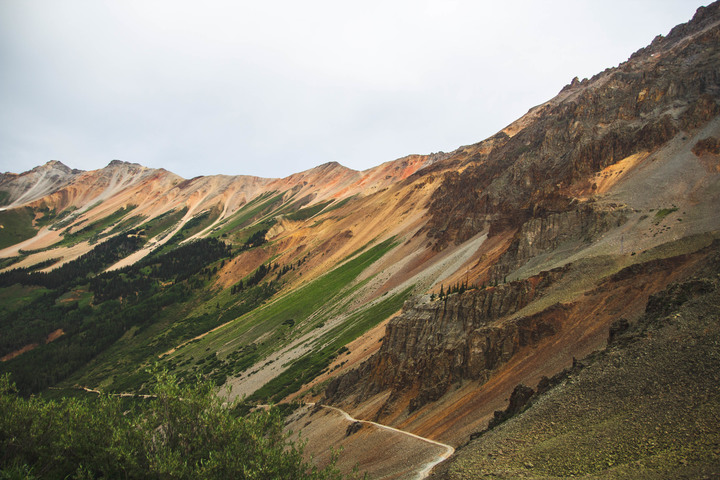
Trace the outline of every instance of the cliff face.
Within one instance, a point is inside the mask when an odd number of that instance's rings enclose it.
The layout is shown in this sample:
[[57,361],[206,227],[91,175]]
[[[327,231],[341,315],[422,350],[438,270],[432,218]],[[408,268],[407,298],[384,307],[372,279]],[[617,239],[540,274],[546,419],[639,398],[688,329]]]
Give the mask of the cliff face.
[[621,207],[600,208],[585,204],[564,212],[552,213],[545,216],[531,218],[521,226],[509,247],[492,268],[491,280],[495,282],[503,281],[505,276],[534,257],[546,251],[560,247],[564,243],[572,243],[589,244],[603,233],[623,224],[627,218],[627,210]]
[[593,187],[586,182],[592,174],[633,154],[654,151],[680,133],[695,132],[720,113],[718,102],[720,95],[720,46],[719,7],[717,3],[698,11],[693,20],[672,30],[666,38],[660,36],[648,47],[637,52],[625,63],[582,81],[576,79],[551,100],[533,109],[525,116],[488,141],[488,147],[468,159],[462,172],[449,172],[430,203],[431,220],[427,229],[439,249],[452,242],[461,243],[489,226],[491,234],[508,229],[520,227],[531,218],[542,218],[572,209],[574,195],[578,189]]
[[[720,398],[716,393],[720,359],[717,346],[720,341],[720,282],[720,259],[716,245],[702,261],[702,267],[690,279],[674,283],[649,299],[645,313],[633,325],[616,328],[608,346],[540,385],[529,403],[517,408],[518,394],[511,396],[509,408],[499,418],[515,417],[490,430],[476,433],[471,441],[433,472],[433,479],[456,480],[484,476],[498,479],[575,477],[628,479],[647,478],[712,478],[717,476],[720,429],[716,420],[720,412]],[[519,386],[514,392],[533,392],[528,386]]]
[[[573,80],[555,98],[538,107],[496,135],[424,170],[441,181],[428,204],[429,220],[424,229],[437,251],[462,243],[484,231],[488,233],[487,248],[481,247],[474,263],[465,264],[472,279],[501,286],[458,293],[439,301],[423,295],[407,302],[401,315],[389,321],[380,351],[359,367],[328,383],[325,401],[348,404],[354,400],[358,409],[390,420],[424,427],[419,419],[434,407],[421,408],[462,386],[465,380],[473,381],[478,393],[525,347],[548,348],[544,361],[551,362],[573,349],[570,342],[583,343],[584,354],[601,345],[600,330],[606,331],[612,317],[637,310],[637,303],[657,290],[675,273],[670,265],[654,278],[631,265],[646,261],[645,269],[657,258],[671,259],[694,250],[693,240],[681,246],[683,235],[712,232],[718,228],[717,216],[699,212],[681,216],[716,196],[720,185],[714,158],[720,110],[720,2],[699,10],[693,19],[633,55],[627,62],[585,80]],[[573,291],[572,281],[588,283],[566,295],[553,289],[551,297],[542,298],[560,280]],[[537,265],[550,265],[547,271],[524,280],[505,283],[506,278],[522,278],[541,269]],[[518,311],[541,298],[527,311],[539,312],[525,317]],[[633,279],[616,277],[611,274],[620,270]],[[594,284],[604,289],[602,294],[592,290]],[[374,408],[381,397],[384,405]]]
[[393,392],[385,408],[391,409],[394,401],[400,394],[412,391],[417,392],[409,407],[411,412],[428,402],[436,400],[446,393],[452,384],[465,379],[485,381],[498,366],[506,362],[523,347],[532,345],[560,329],[563,307],[559,305],[552,307],[555,315],[538,315],[509,320],[505,318],[522,308],[538,297],[564,274],[564,269],[558,269],[521,281],[449,295],[443,299],[432,300],[426,295],[414,297],[405,303],[402,314],[392,319],[388,324],[380,351],[358,369],[332,381],[326,389],[326,399],[331,402],[353,394],[358,402],[388,388]]

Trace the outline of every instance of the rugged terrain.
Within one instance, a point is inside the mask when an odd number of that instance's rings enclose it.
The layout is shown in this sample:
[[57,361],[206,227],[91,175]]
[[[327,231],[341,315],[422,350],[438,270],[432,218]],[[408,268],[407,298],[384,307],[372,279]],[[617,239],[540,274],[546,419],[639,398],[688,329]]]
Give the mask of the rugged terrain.
[[[660,327],[658,337],[642,337],[659,317],[652,312],[670,285],[716,285],[707,265],[715,265],[720,225],[720,10],[718,3],[699,9],[691,21],[654,40],[623,63],[585,80],[573,79],[559,94],[488,139],[447,153],[407,156],[359,173],[332,162],[279,180],[244,176],[208,176],[186,180],[170,172],[115,160],[101,170],[81,172],[54,161],[24,173],[0,175],[0,371],[10,371],[24,394],[81,386],[116,392],[145,392],[151,387],[147,367],[157,362],[189,381],[197,375],[212,379],[224,394],[252,402],[317,401],[343,408],[353,415],[456,446],[464,445],[503,410],[519,384],[534,386],[574,365],[573,375],[589,375],[615,355],[627,365],[627,372],[603,367],[604,376],[557,384],[521,415],[474,440],[440,473],[451,478],[470,478],[482,471],[507,475],[565,476],[569,473],[634,477],[648,464],[649,472],[714,472],[709,449],[689,455],[701,433],[717,437],[717,423],[686,421],[688,441],[679,425],[667,430],[678,448],[662,458],[627,444],[634,453],[615,459],[599,452],[593,467],[579,468],[590,454],[584,451],[568,463],[549,464],[539,450],[522,449],[522,464],[495,455],[493,447],[539,427],[540,405],[569,405],[552,421],[571,432],[560,438],[554,430],[541,440],[549,455],[575,433],[590,408],[609,412],[636,388],[629,378],[650,378],[647,365],[671,361],[661,355],[669,330]],[[328,412],[294,422],[307,430],[309,452],[324,452],[341,437],[348,445],[342,465],[360,464],[378,479],[413,475],[401,459],[368,450]],[[645,409],[672,414],[681,401],[716,408],[702,399],[709,391],[689,366],[701,361],[694,353],[675,365],[695,387],[684,391],[672,382],[636,410],[623,410],[622,422]],[[711,310],[683,326],[682,345],[711,341],[718,312]],[[607,345],[608,333],[620,318],[642,340]],[[618,382],[617,396],[582,395],[597,382]],[[655,420],[637,426],[637,439],[659,424]],[[718,372],[710,354],[701,371]],[[635,347],[648,361],[634,362]],[[597,435],[614,436],[597,423]],[[685,460],[673,471],[668,461]]]
[[717,244],[697,276],[676,284],[650,298],[644,315],[632,326],[619,322],[608,347],[566,370],[551,381],[556,385],[542,395],[530,396],[531,407],[518,401],[515,416],[463,446],[452,460],[443,465],[432,478],[567,478],[571,476],[587,478],[716,478],[720,473],[720,432],[717,427],[720,416],[720,398],[717,385],[720,379],[719,328],[720,303],[718,277],[720,267]]

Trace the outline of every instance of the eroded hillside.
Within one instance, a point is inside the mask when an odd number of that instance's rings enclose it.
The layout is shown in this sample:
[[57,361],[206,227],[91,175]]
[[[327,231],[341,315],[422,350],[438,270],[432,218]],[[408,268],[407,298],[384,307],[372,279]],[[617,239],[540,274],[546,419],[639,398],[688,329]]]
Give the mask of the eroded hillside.
[[[278,400],[321,372],[342,347],[398,310],[409,294],[429,288],[447,269],[426,270],[434,255],[418,232],[425,222],[426,205],[437,184],[432,177],[415,173],[454,154],[437,154],[429,156],[408,156],[359,173],[333,162],[283,179],[219,176],[185,180],[171,173],[115,160],[99,171],[72,172],[57,161],[23,175],[4,175],[2,182],[10,206],[2,212],[4,251],[2,282],[10,299],[2,348],[3,366],[27,383],[27,391],[37,391],[65,379],[67,383],[129,391],[147,388],[145,367],[158,361],[185,375],[201,374],[232,386],[232,396],[257,393],[257,398]],[[46,194],[22,204],[25,191],[37,191],[57,169],[64,174]]]
[[717,423],[720,412],[717,384],[720,361],[717,346],[719,338],[718,252],[716,243],[696,275],[652,296],[642,317],[632,326],[618,322],[606,348],[534,388],[545,393],[536,394],[527,386],[516,390],[525,396],[515,394],[514,417],[481,434],[459,451],[455,458],[441,467],[432,478],[458,479],[491,476],[498,478],[567,478],[571,476],[587,478],[711,478],[720,472],[717,447],[720,436]]
[[[116,392],[144,392],[150,387],[149,366],[158,363],[189,381],[197,375],[212,379],[226,394],[256,403],[322,400],[362,417],[459,447],[504,409],[517,384],[537,385],[606,346],[610,328],[620,319],[633,330],[648,324],[645,305],[674,282],[687,282],[715,260],[720,232],[720,5],[699,9],[694,18],[632,55],[628,61],[582,81],[575,79],[556,96],[485,141],[448,153],[408,156],[359,173],[332,162],[279,180],[244,176],[209,176],[185,180],[169,172],[117,161],[100,170],[80,173],[54,161],[25,173],[0,176],[0,268],[0,370],[11,372],[24,393],[81,386]],[[350,438],[356,455],[370,471],[393,478],[411,473],[384,457],[374,469],[371,455]],[[311,435],[310,451],[323,452],[335,436],[316,433]],[[472,455],[447,469],[451,478],[463,478],[465,465],[476,465]],[[535,465],[540,454],[534,452],[526,460]],[[633,354],[629,343],[621,355]]]

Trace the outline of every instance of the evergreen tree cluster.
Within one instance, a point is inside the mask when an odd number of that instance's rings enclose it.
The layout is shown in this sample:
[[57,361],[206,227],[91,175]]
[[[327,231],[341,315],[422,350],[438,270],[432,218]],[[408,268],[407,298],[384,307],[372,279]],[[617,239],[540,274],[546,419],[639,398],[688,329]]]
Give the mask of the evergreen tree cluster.
[[102,274],[90,280],[90,289],[93,293],[95,303],[100,303],[108,300],[121,298],[125,301],[136,301],[143,297],[147,296],[155,291],[156,281],[149,276],[145,275]]
[[[21,392],[25,395],[38,392],[64,379],[109,347],[132,327],[144,328],[157,320],[165,307],[181,303],[192,297],[191,285],[177,281],[208,269],[207,265],[229,255],[230,249],[222,242],[215,239],[207,239],[179,247],[165,254],[151,257],[138,264],[119,270],[96,274],[142,244],[142,240],[136,236],[121,235],[110,239],[76,260],[48,273],[29,272],[25,269],[17,269],[0,275],[2,287],[18,283],[44,286],[50,290],[19,309],[0,308],[0,356],[8,354],[28,345],[36,344],[36,348],[8,361],[0,363],[0,372],[12,372]],[[93,295],[94,307],[88,306],[80,307],[78,301],[70,301],[62,296],[72,291],[71,297],[86,289],[86,284]],[[46,335],[59,329],[64,333],[54,341],[45,345]]]
[[33,272],[38,270],[42,270],[51,266],[57,263],[63,259],[60,257],[56,257],[54,258],[50,258],[46,260],[37,263],[28,267],[26,267],[26,271]]
[[225,265],[225,261],[224,258],[219,266],[213,266],[212,268],[206,267],[208,268],[203,268],[198,274],[202,276],[209,280],[214,276],[217,274],[218,270],[223,268]]
[[295,268],[293,265],[285,265],[281,268],[276,264],[264,264],[257,268],[247,279],[242,280],[231,288],[231,294],[234,295],[259,284],[270,272],[277,272],[276,278],[270,282],[272,284],[280,280],[281,277]]
[[219,259],[232,256],[230,246],[215,238],[205,238],[181,246],[171,251],[156,257],[151,257],[139,263],[138,268],[151,264],[153,268],[153,275],[158,278],[167,280],[173,279],[177,282],[184,280],[197,273],[211,263]]
[[49,289],[64,289],[70,286],[85,283],[90,274],[103,270],[119,260],[140,249],[145,242],[143,238],[130,234],[126,234],[113,237],[95,247],[89,252],[76,259],[48,272],[35,272],[30,270],[34,267],[26,268],[17,268],[0,274],[0,287],[6,287],[15,284],[42,286]]
[[461,294],[468,290],[478,288],[474,285],[468,286],[467,280],[463,282],[458,282],[450,286],[446,292],[444,289],[444,285],[441,285],[440,294],[439,292],[438,298],[442,299],[447,297],[447,296],[452,294],[457,293]]
[[96,302],[111,299],[122,298],[128,300],[136,300],[156,292],[158,288],[158,282],[180,282],[198,273],[207,275],[208,271],[216,273],[218,268],[208,269],[207,265],[229,256],[231,252],[230,247],[223,242],[213,238],[206,238],[184,245],[161,255],[149,257],[136,264],[115,271],[99,274],[90,281],[90,288],[94,295]]
[[267,243],[266,236],[270,228],[264,228],[252,234],[238,249],[237,253],[240,253],[256,247],[261,246]]
[[[106,301],[94,307],[79,307],[78,302],[56,303],[57,294],[52,292],[43,296],[25,308],[11,314],[3,313],[0,317],[2,328],[0,338],[3,354],[33,342],[41,344],[36,348],[8,361],[0,363],[0,374],[11,371],[20,391],[24,396],[38,392],[63,380],[108,348],[132,327],[144,328],[156,321],[164,308],[184,301],[191,294],[185,285],[177,284],[163,291],[161,295],[150,296],[132,305],[124,305],[116,300]],[[59,328],[65,333],[54,341],[45,345],[44,338],[48,333]]]
[[236,294],[241,292],[246,289],[250,288],[260,283],[267,275],[272,269],[272,264],[264,264],[257,268],[246,280],[242,280],[231,288],[231,294],[235,295]]

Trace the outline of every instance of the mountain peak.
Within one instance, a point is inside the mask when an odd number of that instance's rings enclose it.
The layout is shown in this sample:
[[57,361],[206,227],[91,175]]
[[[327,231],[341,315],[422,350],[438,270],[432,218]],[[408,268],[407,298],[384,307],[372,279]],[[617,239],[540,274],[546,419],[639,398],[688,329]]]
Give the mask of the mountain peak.
[[81,173],[82,170],[73,169],[58,160],[51,160],[40,166],[33,168],[30,172],[41,172],[58,171],[62,172],[66,174],[74,174]]
[[720,1],[716,1],[706,7],[699,7],[691,20],[685,23],[677,25],[671,29],[667,36],[657,35],[649,45],[638,50],[630,56],[630,60],[636,59],[645,55],[650,56],[654,56],[663,51],[671,48],[675,45],[703,31],[709,27],[720,22]]
[[56,160],[50,160],[44,165],[48,167],[59,168],[66,168],[70,168],[61,162],[62,161]]
[[124,161],[116,159],[113,159],[105,168],[131,167],[143,167],[141,164]]
[[311,169],[315,171],[327,171],[339,169],[346,170],[353,170],[348,168],[336,161],[330,161],[332,162],[327,162]]

